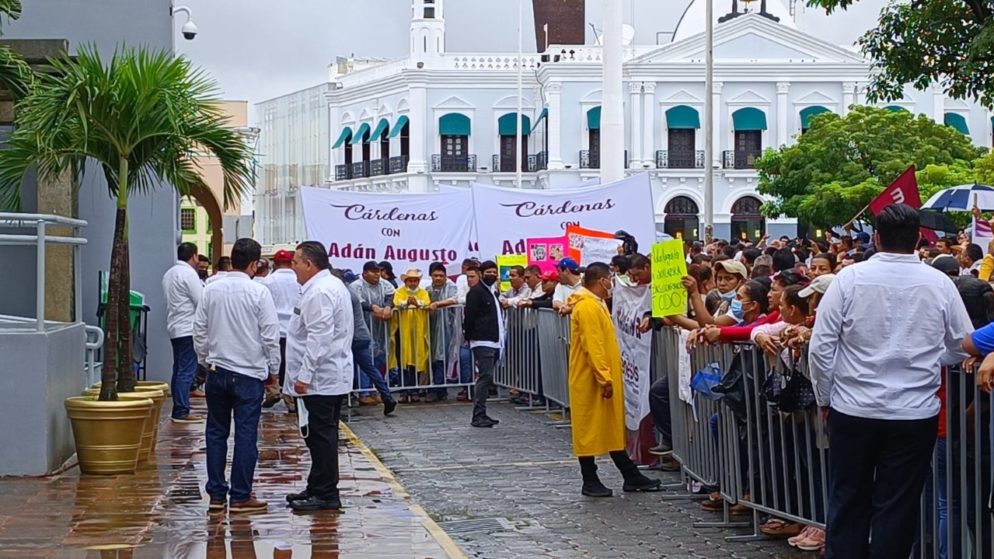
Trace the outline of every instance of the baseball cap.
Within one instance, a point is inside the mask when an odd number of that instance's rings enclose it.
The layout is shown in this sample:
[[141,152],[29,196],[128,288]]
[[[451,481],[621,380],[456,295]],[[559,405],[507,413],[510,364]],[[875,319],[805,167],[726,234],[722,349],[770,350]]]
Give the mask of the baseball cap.
[[809,285],[798,292],[798,295],[803,298],[809,297],[815,293],[824,294],[836,276],[833,274],[827,274],[815,278]]
[[734,275],[738,275],[745,280],[749,280],[749,275],[744,265],[740,262],[733,260],[722,260],[713,264],[713,267],[720,268],[727,273]]
[[934,258],[931,262],[932,267],[947,275],[954,276],[958,276],[960,273],[960,265],[953,256],[945,254],[940,254]]
[[573,258],[567,257],[560,260],[557,266],[558,269],[564,269],[568,270],[573,273],[579,273],[579,265]]
[[549,270],[545,272],[541,275],[541,279],[544,283],[544,281],[558,281],[559,279],[558,272]]
[[287,250],[280,250],[275,253],[273,258],[273,262],[278,263],[292,262],[293,257],[293,253]]

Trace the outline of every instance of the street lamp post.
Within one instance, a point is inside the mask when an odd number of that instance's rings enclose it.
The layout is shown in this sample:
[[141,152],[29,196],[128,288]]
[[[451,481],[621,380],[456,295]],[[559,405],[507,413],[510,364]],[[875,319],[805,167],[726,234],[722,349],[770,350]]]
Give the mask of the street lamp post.
[[713,84],[714,65],[713,48],[713,30],[714,24],[712,0],[704,0],[706,4],[705,43],[705,57],[706,61],[705,70],[704,128],[705,142],[704,148],[705,154],[704,185],[705,215],[705,240],[708,244],[713,241],[714,227],[714,194],[713,173],[715,157],[714,151]]

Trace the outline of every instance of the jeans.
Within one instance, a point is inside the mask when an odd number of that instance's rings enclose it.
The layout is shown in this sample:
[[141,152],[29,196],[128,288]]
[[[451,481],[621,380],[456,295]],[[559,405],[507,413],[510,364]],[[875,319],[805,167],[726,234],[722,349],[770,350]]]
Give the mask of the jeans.
[[192,336],[187,336],[171,339],[173,354],[173,365],[171,381],[171,389],[173,401],[172,417],[178,419],[188,416],[190,412],[190,390],[196,376],[198,367],[198,359],[194,348]]
[[667,446],[672,446],[672,423],[670,409],[668,379],[665,375],[652,384],[649,391],[649,400],[650,412],[653,419],[653,423],[661,438],[661,443]]
[[206,427],[206,460],[208,479],[205,490],[214,499],[224,499],[230,491],[225,475],[228,441],[233,415],[235,424],[234,450],[231,468],[231,478],[230,497],[232,502],[241,501],[251,497],[253,478],[258,456],[257,442],[258,438],[258,428],[264,391],[264,381],[218,367],[215,372],[209,373],[205,386],[208,413]]
[[911,551],[919,517],[919,505],[937,434],[937,417],[920,420],[883,420],[852,417],[833,409],[829,413],[828,434],[833,448],[829,456],[829,501],[827,523],[826,554],[827,559],[907,558]]
[[[436,360],[431,363],[432,373],[432,384],[438,386],[444,385],[446,381],[445,376],[445,364],[443,360]],[[444,388],[433,388],[428,391],[439,396],[443,396],[447,394],[447,390]]]
[[459,356],[459,383],[466,385],[472,383],[474,369],[472,351],[468,346],[461,346]]
[[307,492],[320,499],[331,500],[339,498],[338,482],[339,478],[338,443],[340,415],[343,395],[310,395],[298,398],[308,410],[308,420],[305,441],[311,455],[311,467],[307,482]]
[[499,349],[487,347],[476,347],[471,349],[479,372],[475,387],[473,416],[473,420],[481,419],[487,416],[486,403],[490,388],[493,383],[493,374],[497,360],[499,359]]
[[365,390],[374,385],[384,401],[390,400],[390,391],[383,376],[374,366],[370,340],[354,340],[351,347],[353,355],[356,376],[360,381],[365,380],[366,382],[360,382],[359,386]]

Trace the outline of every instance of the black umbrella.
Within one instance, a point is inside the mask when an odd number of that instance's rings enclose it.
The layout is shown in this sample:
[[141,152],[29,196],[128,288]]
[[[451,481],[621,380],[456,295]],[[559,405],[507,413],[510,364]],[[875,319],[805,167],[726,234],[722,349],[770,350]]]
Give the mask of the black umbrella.
[[947,214],[935,211],[927,210],[920,210],[919,213],[920,224],[923,228],[955,235],[960,230],[952,221]]

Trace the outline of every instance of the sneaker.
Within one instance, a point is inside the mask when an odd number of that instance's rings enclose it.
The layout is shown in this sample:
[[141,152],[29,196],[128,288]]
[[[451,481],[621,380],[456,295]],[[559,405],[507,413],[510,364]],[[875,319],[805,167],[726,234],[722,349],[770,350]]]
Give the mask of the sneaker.
[[791,537],[787,539],[787,543],[792,547],[796,547],[798,543],[806,539],[812,529],[815,529],[811,526],[806,526],[798,535]]
[[666,456],[672,454],[673,450],[669,444],[662,443],[658,445],[649,449],[648,452],[655,455],[662,456]]
[[630,480],[625,480],[623,487],[623,491],[628,492],[656,492],[662,490],[660,479],[652,479],[640,474],[639,473],[638,477],[634,477]]
[[189,414],[181,418],[173,417],[171,419],[172,423],[184,424],[202,423],[207,419],[203,416],[194,414]]
[[391,415],[397,406],[397,402],[393,398],[389,398],[384,401],[384,409],[383,411],[385,417]]
[[609,497],[613,496],[613,491],[599,482],[595,483],[584,483],[581,490],[582,495],[590,497],[601,498]]
[[226,508],[227,504],[227,500],[224,498],[215,498],[211,497],[208,509],[209,512],[221,512]]
[[795,543],[797,548],[804,551],[819,551],[824,547],[825,543],[826,535],[824,531],[820,529],[811,527],[806,538]]
[[229,510],[232,513],[245,513],[264,512],[268,510],[268,504],[264,502],[251,497],[247,499],[239,501],[233,501],[230,503]]
[[306,489],[298,493],[293,493],[286,495],[286,500],[288,504],[297,501],[306,500],[310,498],[310,494],[309,494]]
[[290,508],[297,512],[309,512],[325,510],[338,510],[342,508],[340,498],[321,499],[317,497],[312,496],[303,500],[295,500],[290,503]]

